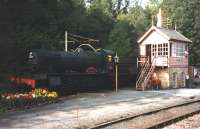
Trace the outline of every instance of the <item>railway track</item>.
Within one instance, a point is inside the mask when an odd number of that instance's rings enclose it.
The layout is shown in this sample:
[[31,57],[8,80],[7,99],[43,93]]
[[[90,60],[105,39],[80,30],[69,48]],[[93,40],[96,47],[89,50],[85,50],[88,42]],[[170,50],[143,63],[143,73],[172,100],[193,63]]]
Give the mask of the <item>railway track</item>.
[[191,100],[180,104],[163,108],[157,109],[154,110],[149,112],[143,113],[136,115],[130,115],[126,117],[121,118],[111,121],[97,125],[87,128],[88,129],[135,129],[139,128],[142,129],[150,129],[161,128],[165,126],[173,123],[188,117],[192,115],[196,114],[200,112],[200,99],[194,99],[194,97],[190,97]]

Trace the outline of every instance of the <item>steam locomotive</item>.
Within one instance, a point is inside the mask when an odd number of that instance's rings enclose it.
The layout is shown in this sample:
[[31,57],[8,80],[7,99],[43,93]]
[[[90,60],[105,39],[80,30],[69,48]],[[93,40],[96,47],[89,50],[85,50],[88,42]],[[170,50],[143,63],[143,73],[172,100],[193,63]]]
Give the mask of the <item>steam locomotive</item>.
[[[50,88],[55,87],[59,87],[63,84],[66,88],[66,85],[70,86],[74,89],[78,90],[82,84],[87,90],[89,87],[85,85],[88,83],[88,79],[92,80],[90,86],[96,87],[101,82],[112,81],[112,77],[114,72],[114,64],[113,55],[114,55],[113,51],[102,49],[97,49],[93,48],[90,44],[82,44],[74,50],[69,51],[65,52],[61,51],[54,51],[38,49],[29,51],[28,60],[29,71],[31,71],[31,76],[23,78],[16,78],[12,79],[19,84],[22,83],[29,85],[34,88],[37,87],[46,87]],[[100,82],[96,81],[101,78]]]
[[108,50],[101,49],[97,50],[90,45],[88,44],[82,44],[74,50],[65,52],[61,51],[38,50],[34,50],[29,53],[29,59],[28,61],[31,67],[31,70],[36,73],[60,73],[64,74],[65,73],[94,74],[102,74],[109,73],[111,69],[112,71],[113,59],[113,52]]

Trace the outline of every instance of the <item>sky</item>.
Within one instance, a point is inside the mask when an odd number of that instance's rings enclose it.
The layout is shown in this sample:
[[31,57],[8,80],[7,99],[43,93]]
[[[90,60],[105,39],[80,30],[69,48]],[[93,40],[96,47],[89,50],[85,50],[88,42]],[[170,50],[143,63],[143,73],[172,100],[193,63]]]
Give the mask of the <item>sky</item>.
[[[147,4],[148,4],[149,0],[137,0],[138,3],[139,2],[138,4],[142,6],[144,9]],[[131,7],[136,4],[134,4],[136,1],[136,0],[130,0],[130,7]]]
[[[139,0],[140,3],[139,3],[143,8],[148,4],[149,0]],[[133,6],[135,0],[130,0],[130,7],[132,3]],[[86,1],[86,7],[88,5]]]
[[[149,0],[139,0],[139,3],[143,8],[148,4]],[[130,6],[132,2],[133,5],[135,0],[131,0],[130,2]]]
[[141,7],[145,7],[147,4],[149,0],[142,0],[141,5],[143,6]]

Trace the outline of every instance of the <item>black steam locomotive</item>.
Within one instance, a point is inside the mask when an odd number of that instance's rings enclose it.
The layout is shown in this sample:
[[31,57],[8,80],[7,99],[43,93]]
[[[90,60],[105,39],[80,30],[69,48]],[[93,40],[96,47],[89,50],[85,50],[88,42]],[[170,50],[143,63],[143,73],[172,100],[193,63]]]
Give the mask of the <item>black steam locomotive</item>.
[[97,50],[88,44],[81,44],[76,50],[72,51],[62,52],[64,51],[59,51],[39,50],[32,50],[29,54],[29,59],[28,61],[32,71],[36,73],[62,73],[62,74],[66,73],[95,74],[102,74],[109,73],[113,68],[113,52],[108,50],[101,49]]
[[[91,46],[92,45],[86,44],[82,44],[74,50],[69,51],[65,52],[61,51],[57,51],[41,50],[42,49],[34,50],[30,51],[28,59],[28,63],[30,67],[30,71],[32,71],[32,77],[36,82],[36,86],[41,85],[50,87],[52,86],[67,85],[67,84],[75,86],[76,85],[75,83],[68,84],[73,80],[77,83],[77,82],[81,83],[81,79],[83,78],[87,80],[87,79],[92,78],[92,80],[96,80],[97,79],[93,77],[102,76],[99,78],[102,78],[104,82],[106,77],[107,81],[109,77],[110,81],[113,74],[114,66],[113,57],[114,53],[112,51],[103,49],[96,49]],[[91,84],[94,86],[97,84]]]

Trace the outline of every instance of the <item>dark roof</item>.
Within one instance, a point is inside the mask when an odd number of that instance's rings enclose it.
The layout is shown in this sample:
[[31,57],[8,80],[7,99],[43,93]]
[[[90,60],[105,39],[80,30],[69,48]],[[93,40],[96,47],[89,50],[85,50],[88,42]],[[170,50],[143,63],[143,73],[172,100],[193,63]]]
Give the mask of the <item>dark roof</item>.
[[169,36],[169,40],[178,40],[188,42],[192,42],[192,41],[177,31],[176,30],[163,28],[156,27],[156,28],[166,35],[168,38]]
[[152,26],[138,41],[138,43],[140,43],[147,37],[152,33],[150,32],[156,31],[166,38],[166,39],[170,41],[171,40],[176,40],[186,42],[191,43],[192,41],[177,31],[172,29],[160,28],[161,27]]

